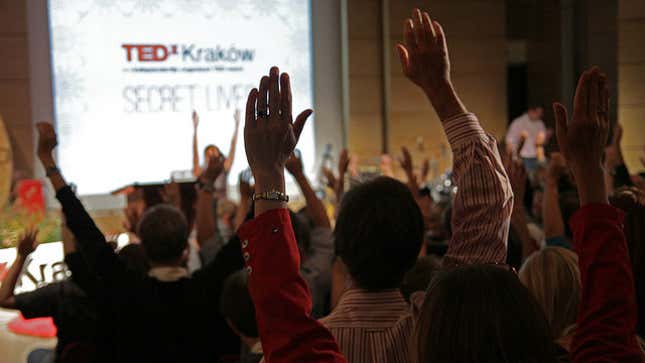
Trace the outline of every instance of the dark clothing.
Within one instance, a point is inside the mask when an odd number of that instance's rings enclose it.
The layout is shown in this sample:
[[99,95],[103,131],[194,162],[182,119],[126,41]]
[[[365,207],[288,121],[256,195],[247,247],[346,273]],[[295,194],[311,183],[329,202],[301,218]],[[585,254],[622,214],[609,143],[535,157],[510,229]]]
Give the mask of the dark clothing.
[[243,261],[239,244],[230,243],[222,249],[214,261],[194,273],[192,277],[170,282],[163,282],[127,269],[107,243],[103,235],[69,187],[65,187],[57,192],[57,198],[61,204],[69,227],[72,232],[91,272],[97,276],[97,298],[102,323],[114,338],[111,344],[99,346],[99,356],[102,361],[139,362],[217,362],[222,355],[239,353],[239,340],[230,330],[217,309],[224,278],[243,267]]
[[87,342],[93,343],[96,335],[96,310],[94,301],[87,296],[73,281],[65,281],[52,283],[30,292],[19,294],[15,296],[16,307],[26,319],[45,317],[52,317],[57,329],[58,342],[56,348],[56,356],[60,355],[66,345],[70,343]]

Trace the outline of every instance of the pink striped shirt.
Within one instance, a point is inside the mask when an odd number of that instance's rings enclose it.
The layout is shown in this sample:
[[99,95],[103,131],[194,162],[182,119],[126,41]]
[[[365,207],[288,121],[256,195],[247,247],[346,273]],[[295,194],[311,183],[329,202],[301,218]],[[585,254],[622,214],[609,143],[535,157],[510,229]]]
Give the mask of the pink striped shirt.
[[[453,177],[459,189],[454,201],[452,222],[453,234],[444,262],[445,267],[463,264],[484,263],[504,263],[506,256],[506,246],[513,201],[512,190],[500,158],[495,139],[485,132],[474,114],[462,114],[444,121],[443,125],[452,149],[454,158]],[[333,312],[321,322],[334,336],[342,352],[350,363],[377,362],[390,363],[409,362],[409,349],[414,320],[410,306],[406,303],[398,290],[388,290],[380,292],[367,292],[356,288],[346,292]]]
[[511,214],[513,206],[513,193],[499,154],[495,138],[485,132],[475,115],[470,113],[453,117],[442,122],[453,153],[453,179],[459,189],[453,202],[452,227],[453,234],[443,264],[448,267],[460,264],[491,263],[504,263],[506,258],[506,248]]
[[395,363],[405,363],[409,362],[408,344],[413,326],[413,319],[408,305],[398,289],[387,290],[379,292],[369,292],[359,289],[352,289],[345,292],[333,312],[327,317],[320,320],[323,325],[328,328],[338,343],[340,350],[350,363],[372,362]]

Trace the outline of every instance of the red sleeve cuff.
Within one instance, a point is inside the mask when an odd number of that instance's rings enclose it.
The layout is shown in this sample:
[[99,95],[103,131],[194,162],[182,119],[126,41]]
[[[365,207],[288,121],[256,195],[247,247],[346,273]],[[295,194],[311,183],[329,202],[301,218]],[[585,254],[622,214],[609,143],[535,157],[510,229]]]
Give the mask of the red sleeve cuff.
[[264,233],[269,233],[272,231],[272,227],[276,226],[280,226],[284,224],[291,225],[289,210],[285,208],[280,209],[273,209],[265,212],[251,220],[243,224],[238,231],[238,235],[242,241],[247,240],[251,240],[255,237]]

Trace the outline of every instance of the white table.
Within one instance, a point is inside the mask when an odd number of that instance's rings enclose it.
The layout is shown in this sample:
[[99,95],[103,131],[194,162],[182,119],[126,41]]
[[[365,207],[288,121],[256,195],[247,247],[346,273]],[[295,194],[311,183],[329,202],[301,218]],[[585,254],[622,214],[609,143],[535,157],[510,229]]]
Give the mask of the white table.
[[12,310],[0,309],[0,363],[23,363],[27,361],[27,357],[30,352],[37,348],[54,348],[57,342],[57,338],[42,338],[15,334],[9,330],[7,326],[9,322],[18,316],[18,311]]

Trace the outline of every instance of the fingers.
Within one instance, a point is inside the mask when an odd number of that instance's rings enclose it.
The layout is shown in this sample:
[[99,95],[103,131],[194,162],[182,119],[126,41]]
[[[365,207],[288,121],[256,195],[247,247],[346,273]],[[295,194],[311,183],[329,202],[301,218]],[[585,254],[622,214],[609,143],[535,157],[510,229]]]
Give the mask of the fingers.
[[423,15],[419,9],[415,9],[412,14],[413,25],[415,38],[418,46],[426,45],[428,41],[423,23]]
[[442,27],[439,22],[435,21],[432,21],[432,23],[434,30],[436,34],[436,38],[437,46],[441,49],[443,49],[448,55],[448,53],[445,34]]
[[553,111],[555,116],[556,124],[556,135],[560,148],[563,152],[566,150],[567,122],[567,117],[568,119],[566,108],[562,104],[555,102],[557,103],[553,103]]
[[280,98],[279,81],[280,76],[278,67],[273,66],[270,71],[268,94],[269,112],[273,114],[278,115],[280,111],[281,102]]
[[407,48],[411,50],[417,49],[418,46],[414,32],[414,28],[413,21],[410,19],[406,19],[404,25],[404,36]]
[[600,78],[601,76],[600,95],[600,103],[601,111],[608,120],[608,114],[610,106],[610,99],[608,85],[607,76],[601,73]]
[[293,124],[293,131],[297,142],[308,118],[313,112],[313,110],[309,109],[307,109],[299,114]]
[[266,119],[268,107],[267,109],[267,100],[270,83],[270,78],[266,76],[263,76],[260,82],[258,93],[257,104],[258,119]]
[[287,73],[283,73],[280,78],[280,101],[281,99],[280,109],[283,117],[287,120],[292,121],[292,97],[290,83],[290,78]]
[[404,45],[400,43],[396,45],[396,49],[399,55],[400,61],[404,75],[408,76],[409,77],[411,73],[410,72],[410,64],[409,53],[405,46]]
[[588,90],[588,102],[587,107],[588,121],[593,122],[598,121],[598,114],[600,110],[600,83],[601,83],[599,71],[597,67],[593,67],[591,71]]
[[584,114],[587,112],[588,96],[588,81],[590,76],[589,72],[585,71],[580,77],[576,89],[573,106],[574,119],[579,119],[578,115]]
[[437,39],[437,35],[435,30],[432,24],[432,20],[427,12],[423,12],[423,27],[425,32],[432,42],[436,43]]
[[254,87],[250,92],[247,98],[246,110],[245,125],[247,127],[253,127],[253,128],[257,126],[256,113],[256,104],[258,100],[258,90]]

